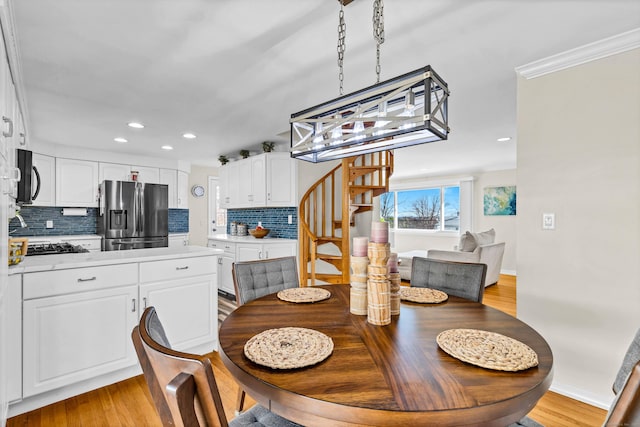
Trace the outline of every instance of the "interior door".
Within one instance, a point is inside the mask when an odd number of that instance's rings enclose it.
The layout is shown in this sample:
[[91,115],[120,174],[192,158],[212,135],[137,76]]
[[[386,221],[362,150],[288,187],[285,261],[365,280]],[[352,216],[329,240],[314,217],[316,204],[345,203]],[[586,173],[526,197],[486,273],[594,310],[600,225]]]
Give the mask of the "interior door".
[[210,176],[208,178],[208,222],[207,235],[211,235],[226,232],[226,210],[221,208],[221,200],[222,190],[218,178]]

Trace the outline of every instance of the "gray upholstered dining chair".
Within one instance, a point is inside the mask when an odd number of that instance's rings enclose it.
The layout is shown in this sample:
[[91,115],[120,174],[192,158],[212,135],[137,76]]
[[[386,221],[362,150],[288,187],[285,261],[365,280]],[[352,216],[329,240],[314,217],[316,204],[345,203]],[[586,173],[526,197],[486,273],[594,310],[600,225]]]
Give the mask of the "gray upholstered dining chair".
[[261,260],[238,262],[233,263],[232,268],[232,272],[237,303],[239,306],[260,297],[280,291],[287,288],[294,288],[299,286],[299,279],[297,270],[296,257],[286,257]]
[[457,296],[478,302],[482,302],[487,267],[485,264],[473,263],[467,263],[438,260],[428,258],[414,257],[412,264],[411,278],[410,283],[412,287],[423,287],[441,290],[449,295]]
[[132,331],[132,340],[153,400],[163,425],[184,426],[211,426],[215,425],[236,427],[249,426],[297,427],[299,425],[281,417],[257,404],[229,422],[226,417],[211,362],[207,357],[172,350],[154,307],[148,307],[143,313],[139,323]]
[[[237,306],[242,305],[257,298],[289,288],[295,288],[299,286],[299,280],[297,268],[296,257],[286,257],[252,261],[236,262],[232,264],[232,274],[236,296]],[[238,395],[236,409],[236,413],[241,413],[244,406],[245,394],[244,390],[240,389]]]

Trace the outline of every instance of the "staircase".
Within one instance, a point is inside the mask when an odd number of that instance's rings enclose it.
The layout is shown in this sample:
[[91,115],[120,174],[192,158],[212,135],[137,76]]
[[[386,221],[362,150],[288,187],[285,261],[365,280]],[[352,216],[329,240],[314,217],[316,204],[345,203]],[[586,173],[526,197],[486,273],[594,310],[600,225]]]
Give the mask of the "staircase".
[[390,150],[343,159],[341,163],[316,182],[305,194],[301,200],[299,209],[300,243],[300,273],[302,286],[316,285],[316,280],[325,283],[350,283],[349,263],[350,259],[350,227],[354,225],[354,214],[373,210],[373,198],[388,191],[389,179],[393,172],[393,154]]

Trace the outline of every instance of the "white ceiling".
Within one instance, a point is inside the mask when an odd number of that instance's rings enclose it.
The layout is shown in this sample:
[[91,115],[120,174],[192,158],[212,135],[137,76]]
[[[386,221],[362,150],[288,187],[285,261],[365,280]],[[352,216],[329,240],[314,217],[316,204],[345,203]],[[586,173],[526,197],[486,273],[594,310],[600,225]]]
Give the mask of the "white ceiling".
[[[216,165],[219,154],[237,155],[239,149],[257,149],[263,140],[282,141],[281,149],[286,149],[290,114],[338,96],[337,33],[339,2],[331,0],[11,0],[31,139],[37,141],[188,161],[202,165]],[[640,27],[640,0],[387,0],[384,5],[385,42],[382,46],[382,80],[431,64],[450,87],[449,118],[451,133],[448,141],[397,150],[395,176],[448,174],[514,168],[516,160],[516,78],[514,67]],[[375,83],[375,44],[372,34],[372,0],[356,0],[346,8],[345,94]],[[147,126],[142,130],[129,129],[125,123],[138,120]],[[180,137],[187,130],[199,136],[192,141]],[[176,147],[171,153],[159,149],[164,143]],[[119,135],[130,141],[120,145],[112,140]],[[513,136],[512,142],[496,142],[502,136]]]

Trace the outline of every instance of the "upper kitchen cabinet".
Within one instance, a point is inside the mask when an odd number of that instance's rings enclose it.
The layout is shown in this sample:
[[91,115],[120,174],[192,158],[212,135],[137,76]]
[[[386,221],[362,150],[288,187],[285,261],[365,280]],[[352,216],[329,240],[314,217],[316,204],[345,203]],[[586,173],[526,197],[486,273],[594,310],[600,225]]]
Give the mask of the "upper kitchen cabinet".
[[129,181],[131,176],[131,166],[127,165],[111,163],[107,163],[99,162],[99,183],[106,180],[119,181]]
[[[38,194],[33,200],[33,206],[55,206],[55,184],[56,180],[55,159],[54,157],[33,153],[32,161],[34,169],[32,172],[32,194]],[[36,177],[36,170],[38,175]],[[38,181],[39,183],[39,190],[38,187]]]
[[160,177],[160,168],[134,165],[128,165],[112,163],[106,163],[100,162],[99,167],[99,183],[105,180],[122,181],[131,181],[133,172],[137,174],[137,181],[145,183],[162,183]]
[[98,162],[60,158],[56,158],[56,206],[65,207],[98,207],[98,191],[99,169]]
[[177,171],[177,208],[182,209],[188,209],[188,196],[189,192],[188,187],[188,173],[181,171]]
[[174,169],[159,169],[159,183],[164,184],[168,186],[168,208],[177,208],[178,204],[177,187],[177,175],[178,171]]
[[169,208],[188,209],[188,174],[185,172],[172,169],[159,169],[159,183],[162,184],[168,185],[168,192]]
[[131,172],[138,171],[137,181],[145,183],[152,183],[156,184],[160,183],[160,168],[133,165],[131,168]]
[[220,172],[222,195],[222,207],[227,208],[272,207],[293,206],[297,205],[296,167],[295,160],[291,159],[289,153],[266,153],[240,160],[221,167]]
[[297,165],[295,160],[290,157],[289,153],[271,153],[266,156],[266,198],[267,206],[281,207],[288,206],[297,206]]

